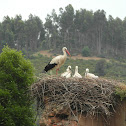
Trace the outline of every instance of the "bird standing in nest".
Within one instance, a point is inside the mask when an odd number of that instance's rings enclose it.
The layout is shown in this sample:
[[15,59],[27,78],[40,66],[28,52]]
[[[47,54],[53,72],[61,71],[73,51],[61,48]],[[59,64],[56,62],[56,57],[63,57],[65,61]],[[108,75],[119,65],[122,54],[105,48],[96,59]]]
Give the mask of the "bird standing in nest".
[[59,68],[65,63],[67,56],[67,54],[71,56],[69,52],[66,47],[64,47],[62,48],[63,54],[64,55],[61,55],[57,56],[50,61],[45,67],[43,71],[44,73],[49,71],[50,70],[54,69],[55,67],[56,71],[56,74],[58,74]]

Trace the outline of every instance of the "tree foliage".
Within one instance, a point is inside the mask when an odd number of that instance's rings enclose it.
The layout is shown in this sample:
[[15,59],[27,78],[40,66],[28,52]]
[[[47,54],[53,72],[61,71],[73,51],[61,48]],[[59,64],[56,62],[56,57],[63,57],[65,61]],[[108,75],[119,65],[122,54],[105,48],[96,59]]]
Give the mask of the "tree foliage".
[[7,46],[5,47],[4,47],[1,54],[0,55],[0,114],[0,125],[5,126],[33,126],[33,115],[31,107],[32,101],[30,100],[30,96],[28,92],[29,87],[33,82],[33,70],[34,70],[32,65],[30,61],[27,60],[23,57],[21,52],[17,52],[16,50],[12,49],[11,49]]
[[46,16],[44,24],[41,19],[37,16],[32,16],[34,15],[30,14],[28,19],[24,21],[22,20],[22,16],[17,14],[15,18],[11,18],[8,16],[4,17],[4,21],[0,23],[0,51],[6,43],[11,47],[13,47],[19,50],[26,50],[26,52],[31,51],[36,51],[39,49],[50,49],[54,50],[57,49],[57,51],[64,46],[66,46],[69,50],[71,52],[76,54],[80,54],[84,46],[88,46],[92,55],[98,56],[111,57],[126,57],[125,55],[126,51],[126,19],[122,20],[118,17],[114,19],[110,14],[107,20],[106,16],[106,12],[103,10],[98,10],[94,12],[82,8],[78,10],[74,10],[73,6],[70,4],[63,8],[59,8],[59,13],[57,14],[55,10],[56,9],[53,9],[51,14],[47,14],[47,18]]
[[105,60],[102,60],[98,61],[95,67],[95,72],[100,76],[104,76],[105,74]]
[[45,41],[45,32],[43,23],[40,18],[31,14],[30,13],[28,20],[24,21],[22,20],[22,16],[20,15],[16,15],[15,18],[11,18],[8,16],[4,17],[4,19],[2,23],[0,25],[0,46],[0,51],[2,51],[2,48],[7,44],[11,47],[18,49],[16,50],[21,50],[25,49],[26,51],[30,50],[31,51],[35,51],[41,46],[42,48],[42,43],[44,39]]
[[85,46],[82,51],[82,55],[86,57],[90,56],[90,48],[89,50],[88,46]]

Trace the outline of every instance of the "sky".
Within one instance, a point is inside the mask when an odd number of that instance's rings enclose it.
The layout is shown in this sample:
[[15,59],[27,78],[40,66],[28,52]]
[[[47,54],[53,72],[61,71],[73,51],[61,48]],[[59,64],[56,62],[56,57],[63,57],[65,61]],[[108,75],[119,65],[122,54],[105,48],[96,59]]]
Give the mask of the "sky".
[[126,16],[126,0],[0,0],[0,22],[3,21],[3,17],[9,15],[7,16],[12,17],[14,18],[15,16],[20,14],[21,15],[23,20],[27,20],[29,15],[32,14],[38,16],[44,23],[46,18],[47,14],[51,14],[52,10],[55,9],[57,14],[59,13],[59,8],[61,8],[61,6],[64,10],[66,6],[70,4],[73,6],[74,10],[76,10],[85,9],[90,11],[91,10],[94,12],[98,10],[98,9],[102,10],[103,9],[106,13],[106,15],[107,19],[109,15],[113,15],[111,16],[115,19],[117,17],[118,17],[123,20]]

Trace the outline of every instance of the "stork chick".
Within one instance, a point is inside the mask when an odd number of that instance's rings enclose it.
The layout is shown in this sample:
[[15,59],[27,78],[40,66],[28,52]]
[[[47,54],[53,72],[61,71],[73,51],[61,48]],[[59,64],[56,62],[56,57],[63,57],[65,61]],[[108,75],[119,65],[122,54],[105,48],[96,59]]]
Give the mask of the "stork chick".
[[89,73],[89,69],[87,67],[86,70],[85,77],[88,78],[97,79],[99,77],[91,73]]
[[78,72],[78,66],[76,66],[75,69],[75,74],[72,76],[75,78],[82,78],[82,77]]
[[72,73],[71,68],[71,66],[68,66],[66,70],[66,72],[62,73],[61,76],[62,77],[70,78]]

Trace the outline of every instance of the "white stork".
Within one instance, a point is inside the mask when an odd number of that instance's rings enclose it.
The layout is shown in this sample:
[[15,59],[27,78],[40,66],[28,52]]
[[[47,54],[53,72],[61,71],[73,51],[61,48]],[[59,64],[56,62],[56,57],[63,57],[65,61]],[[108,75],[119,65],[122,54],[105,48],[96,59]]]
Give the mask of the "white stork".
[[61,74],[61,78],[62,77],[70,78],[72,73],[71,68],[71,66],[68,66],[65,72]]
[[72,76],[75,78],[82,78],[82,77],[78,72],[78,66],[76,66],[75,69],[75,74]]
[[56,74],[58,74],[59,69],[64,63],[66,60],[67,56],[66,52],[67,53],[71,56],[69,52],[66,47],[64,47],[62,48],[63,54],[64,55],[61,55],[57,56],[50,61],[45,67],[43,71],[44,72],[48,72],[48,71],[53,69],[54,67],[56,70]]
[[88,78],[97,79],[99,77],[91,73],[89,73],[89,69],[87,67],[86,70],[85,77]]

